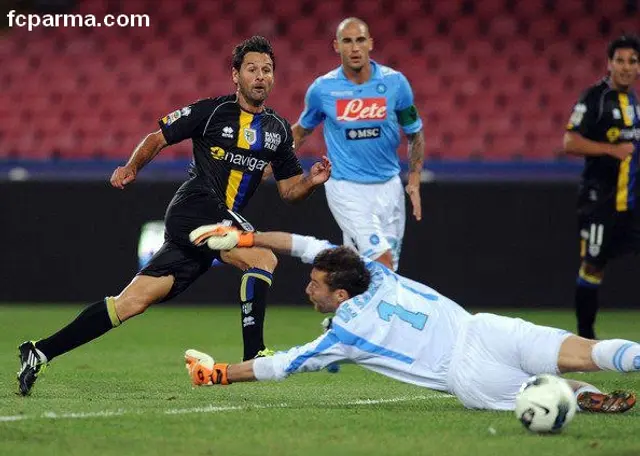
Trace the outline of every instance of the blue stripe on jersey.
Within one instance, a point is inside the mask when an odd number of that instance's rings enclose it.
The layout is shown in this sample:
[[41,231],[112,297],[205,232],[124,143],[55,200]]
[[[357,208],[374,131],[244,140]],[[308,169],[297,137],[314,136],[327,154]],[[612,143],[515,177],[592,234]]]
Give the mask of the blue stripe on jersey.
[[360,350],[380,356],[391,358],[407,364],[412,364],[414,359],[400,353],[395,352],[374,344],[361,337],[354,334],[339,326],[334,321],[332,324],[332,328],[330,332],[334,332],[340,342],[346,345],[353,346]]
[[234,211],[238,211],[241,205],[245,204],[245,196],[250,183],[252,181],[253,175],[249,173],[245,172],[243,175],[238,188],[237,194],[236,194],[232,209]]
[[401,287],[411,292],[419,295],[428,300],[435,301],[439,300],[437,295],[425,293],[408,286],[401,283]]
[[262,120],[263,116],[261,115],[254,115],[250,125],[255,132],[256,136],[254,144],[250,145],[250,150],[262,150],[263,146],[262,124]]
[[289,373],[294,372],[299,369],[301,365],[309,359],[320,354],[334,345],[339,342],[338,337],[330,331],[325,334],[325,338],[313,349],[308,351],[297,357],[293,360],[285,370],[285,372]]

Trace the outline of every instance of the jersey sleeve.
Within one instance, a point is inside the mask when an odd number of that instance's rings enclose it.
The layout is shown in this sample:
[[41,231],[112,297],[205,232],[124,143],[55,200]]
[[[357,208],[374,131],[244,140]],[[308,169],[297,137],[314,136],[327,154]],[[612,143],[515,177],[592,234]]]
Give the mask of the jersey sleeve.
[[291,255],[300,258],[303,263],[311,264],[319,253],[324,250],[331,248],[335,248],[336,246],[325,240],[319,240],[311,236],[304,236],[296,234],[292,234],[292,248]]
[[566,127],[566,131],[578,133],[583,136],[588,136],[589,132],[595,128],[599,113],[598,114],[599,108],[596,95],[593,90],[586,90],[580,97],[578,101],[574,106],[573,111]]
[[187,139],[195,137],[202,136],[207,123],[215,108],[215,100],[211,99],[204,99],[169,113],[157,121],[166,140],[169,145],[175,144]]
[[319,80],[315,80],[308,88],[305,98],[305,107],[299,118],[298,123],[303,129],[312,130],[322,122],[323,122],[326,117],[322,108],[322,102],[320,96]]
[[349,356],[346,349],[334,332],[330,330],[313,341],[301,346],[294,347],[286,351],[276,353],[272,356],[255,359],[254,364],[254,373],[257,380],[281,380],[295,373],[319,371],[333,363],[349,360]]
[[413,93],[410,85],[407,79],[403,74],[399,73],[398,82],[398,88],[395,109],[398,122],[405,134],[412,134],[421,130],[423,126],[422,121],[415,106]]
[[298,175],[303,174],[302,166],[294,152],[293,135],[289,123],[282,119],[284,129],[282,136],[284,139],[279,146],[271,162],[274,178],[279,181]]

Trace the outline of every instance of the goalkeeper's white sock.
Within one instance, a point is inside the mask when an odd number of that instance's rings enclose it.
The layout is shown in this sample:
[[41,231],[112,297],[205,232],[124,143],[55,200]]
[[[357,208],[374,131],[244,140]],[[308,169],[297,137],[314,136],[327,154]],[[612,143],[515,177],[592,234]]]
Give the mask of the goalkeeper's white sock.
[[640,344],[626,340],[618,339],[600,341],[593,346],[591,356],[593,361],[599,368],[603,370],[623,372],[640,372]]

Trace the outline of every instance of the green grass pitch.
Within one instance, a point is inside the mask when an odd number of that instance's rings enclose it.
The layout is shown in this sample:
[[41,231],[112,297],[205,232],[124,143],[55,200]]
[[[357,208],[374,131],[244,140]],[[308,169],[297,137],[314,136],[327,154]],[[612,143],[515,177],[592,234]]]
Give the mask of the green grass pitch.
[[[395,381],[354,366],[345,366],[338,375],[325,372],[297,375],[281,383],[259,383],[192,389],[181,358],[186,347],[207,351],[221,361],[238,361],[241,356],[240,311],[235,308],[157,306],[100,339],[55,360],[40,378],[30,398],[16,396],[17,346],[20,341],[48,335],[79,313],[80,306],[1,305],[0,310],[0,455],[359,455],[531,455],[628,456],[640,454],[640,407],[620,416],[579,414],[561,435],[541,436],[528,433],[510,412],[467,411],[452,397]],[[310,308],[270,307],[267,316],[267,341],[271,348],[283,349],[312,340],[319,334],[322,317]],[[640,312],[610,312],[599,315],[599,337],[640,340]],[[607,390],[618,388],[640,390],[640,376],[599,373],[572,375]],[[511,311],[509,315],[520,316],[534,322],[572,330],[575,322],[570,311]]]

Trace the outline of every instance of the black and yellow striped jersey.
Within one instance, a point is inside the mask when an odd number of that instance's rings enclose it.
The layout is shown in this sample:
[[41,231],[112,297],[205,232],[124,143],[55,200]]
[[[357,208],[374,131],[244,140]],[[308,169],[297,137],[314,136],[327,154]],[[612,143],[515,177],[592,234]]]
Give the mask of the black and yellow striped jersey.
[[633,91],[625,92],[618,91],[612,88],[609,78],[605,78],[598,83],[590,87],[584,92],[575,106],[567,127],[568,131],[576,132],[587,139],[599,142],[617,143],[622,142],[635,142],[636,148],[632,155],[623,160],[607,155],[585,157],[585,164],[582,176],[580,199],[582,203],[601,207],[606,204],[613,210],[620,212],[626,211],[635,207],[638,190],[637,176],[640,151],[640,102]]
[[158,121],[167,143],[171,145],[190,138],[193,144],[193,160],[190,166],[190,173],[215,193],[228,208],[237,212],[244,208],[260,183],[265,168],[270,162],[276,180],[283,180],[303,173],[302,168],[293,150],[293,139],[290,124],[268,107],[258,114],[248,112],[240,108],[235,94],[222,97],[203,99],[169,114]]

